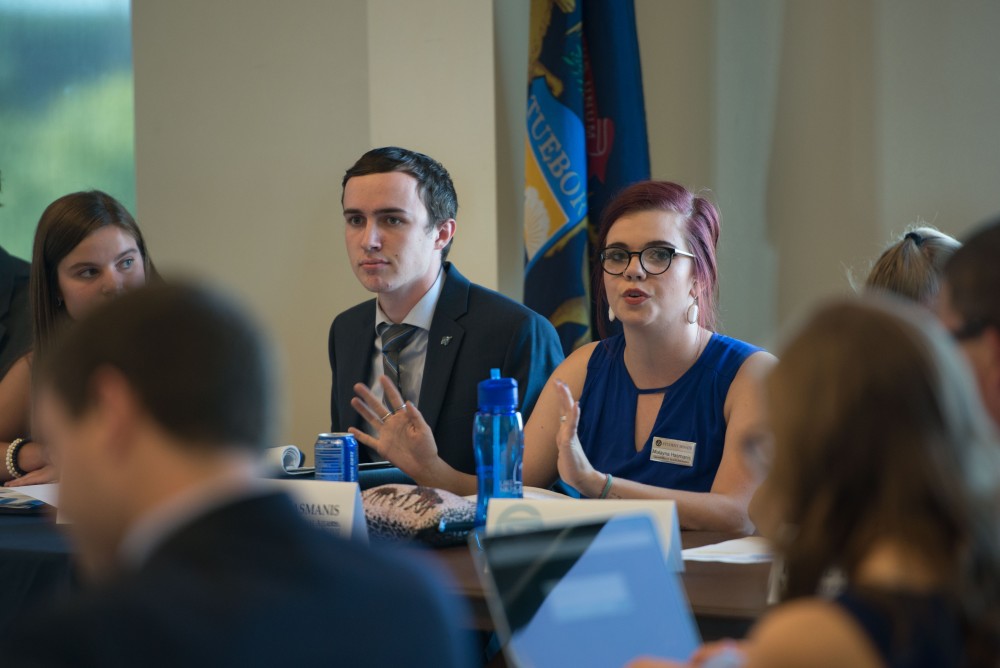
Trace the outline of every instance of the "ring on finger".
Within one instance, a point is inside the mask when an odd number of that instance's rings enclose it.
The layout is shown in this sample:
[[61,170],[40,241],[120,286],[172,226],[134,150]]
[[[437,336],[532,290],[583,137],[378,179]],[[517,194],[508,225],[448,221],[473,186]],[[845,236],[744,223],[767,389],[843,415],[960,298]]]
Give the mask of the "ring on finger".
[[567,416],[565,415],[561,415],[559,419],[560,423],[565,423],[567,420]]
[[406,403],[397,408],[391,408],[391,406],[386,406],[390,409],[386,414],[380,418],[380,422],[384,423],[388,418],[406,409]]

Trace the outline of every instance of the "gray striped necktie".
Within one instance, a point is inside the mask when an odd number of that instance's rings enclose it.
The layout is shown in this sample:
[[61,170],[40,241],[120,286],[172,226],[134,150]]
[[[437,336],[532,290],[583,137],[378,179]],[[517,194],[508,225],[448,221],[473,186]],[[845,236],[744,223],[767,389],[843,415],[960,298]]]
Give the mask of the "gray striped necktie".
[[[400,382],[399,360],[401,351],[409,342],[417,329],[415,325],[381,323],[379,329],[382,345],[383,368],[384,372],[399,390],[403,394]],[[404,401],[408,398],[404,396]]]

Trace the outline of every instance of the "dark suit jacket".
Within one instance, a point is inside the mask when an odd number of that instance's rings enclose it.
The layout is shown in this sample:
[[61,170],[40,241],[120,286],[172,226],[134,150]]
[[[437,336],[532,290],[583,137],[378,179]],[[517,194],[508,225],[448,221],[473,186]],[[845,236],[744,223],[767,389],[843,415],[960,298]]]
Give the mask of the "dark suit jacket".
[[32,342],[32,327],[28,296],[30,269],[30,265],[22,260],[10,255],[0,246],[0,380],[14,363],[30,349]]
[[137,573],[125,576],[113,584],[83,594],[56,611],[26,622],[3,642],[3,666],[145,667],[162,666],[393,666],[467,666],[472,665],[456,608],[457,599],[445,598],[437,578],[394,555],[343,541],[304,522],[287,496],[275,494],[235,502],[199,518],[170,537]]
[[[445,263],[446,278],[432,320],[418,407],[434,433],[441,457],[452,467],[470,474],[476,473],[472,440],[472,423],[477,407],[477,384],[489,377],[491,368],[499,368],[503,376],[515,378],[518,383],[521,414],[527,419],[547,379],[563,358],[561,345],[554,327],[537,313],[498,293],[471,283],[450,263]],[[333,432],[344,432],[349,426],[362,427],[362,419],[350,405],[354,383],[369,382],[370,366],[375,344],[375,300],[369,300],[342,313],[333,321],[329,338],[329,354],[333,377],[331,397],[331,419]]]

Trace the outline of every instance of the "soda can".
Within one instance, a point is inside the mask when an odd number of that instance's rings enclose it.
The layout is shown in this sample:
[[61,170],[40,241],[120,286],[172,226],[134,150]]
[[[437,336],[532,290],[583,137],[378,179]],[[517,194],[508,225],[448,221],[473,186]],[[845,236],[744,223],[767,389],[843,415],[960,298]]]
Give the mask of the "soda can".
[[314,451],[315,467],[315,479],[320,480],[346,482],[358,482],[358,443],[354,436],[349,433],[320,433],[317,438]]

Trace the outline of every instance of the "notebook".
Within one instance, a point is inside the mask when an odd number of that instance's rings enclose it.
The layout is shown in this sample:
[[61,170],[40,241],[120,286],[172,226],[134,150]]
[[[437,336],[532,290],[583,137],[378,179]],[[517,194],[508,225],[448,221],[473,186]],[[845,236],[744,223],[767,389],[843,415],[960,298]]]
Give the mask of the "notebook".
[[547,668],[553,666],[621,666],[642,654],[686,661],[701,642],[680,578],[668,567],[656,527],[646,514],[618,516],[602,521],[521,533],[483,537],[473,533],[469,541],[487,597],[490,612],[509,665],[525,668]]
[[42,501],[33,497],[10,488],[0,486],[0,514],[37,514],[45,511],[48,506]]

